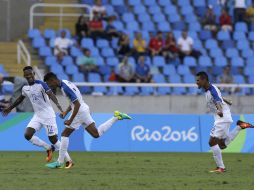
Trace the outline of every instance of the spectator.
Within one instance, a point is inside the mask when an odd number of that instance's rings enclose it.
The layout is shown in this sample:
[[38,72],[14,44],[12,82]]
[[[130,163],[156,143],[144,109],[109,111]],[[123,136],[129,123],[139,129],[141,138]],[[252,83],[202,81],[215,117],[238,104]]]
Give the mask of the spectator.
[[[220,78],[220,83],[227,84],[233,83],[233,77],[231,73],[231,68],[230,66],[226,66],[223,71],[223,74]],[[223,92],[231,94],[235,89],[229,88],[223,88],[222,90],[221,88],[222,92]]]
[[113,82],[114,82],[118,79],[117,78],[114,68],[113,69],[112,67],[111,72],[109,76],[108,81]]
[[146,53],[146,41],[142,38],[142,34],[138,32],[137,34],[136,32],[135,39],[133,41],[134,55],[137,59],[140,56],[144,56]]
[[206,13],[203,21],[204,29],[209,30],[213,32],[216,32],[217,30],[216,21],[216,17],[214,13],[213,8],[210,4],[209,7]]
[[235,0],[234,13],[234,20],[235,24],[237,22],[241,22],[245,21],[246,7],[246,5],[245,0]]
[[138,63],[136,67],[136,82],[139,83],[148,83],[153,82],[151,81],[152,77],[150,73],[150,69],[149,65],[145,63],[145,58],[144,56],[140,56],[138,60]]
[[197,58],[202,54],[198,51],[193,49],[193,39],[190,37],[188,35],[186,31],[183,31],[182,34],[183,35],[179,38],[177,43],[179,48],[179,57],[182,61],[185,56],[192,56],[196,58]]
[[253,23],[254,23],[254,0],[252,0],[252,6],[247,9],[246,14],[246,19],[250,25]]
[[113,37],[119,37],[119,33],[113,25],[113,20],[114,22],[115,18],[114,16],[110,17],[109,17],[106,28],[105,29],[107,36],[109,40],[112,40]]
[[106,7],[102,5],[102,4],[101,0],[96,0],[95,3],[95,4],[92,8],[93,13],[98,15],[99,18],[102,19],[106,17],[107,16]]
[[103,28],[103,23],[99,16],[97,15],[99,14],[94,14],[93,21],[92,19],[89,23],[89,28],[91,37],[91,39],[92,37],[95,42],[97,38],[107,38],[106,34]]
[[121,55],[129,55],[131,52],[130,43],[129,36],[124,33],[123,32],[120,36],[118,43],[119,48],[118,50],[118,54]]
[[57,56],[58,61],[61,62],[63,58],[64,55],[68,55],[68,51],[71,45],[72,46],[74,44],[72,40],[68,38],[66,38],[66,31],[62,30],[64,31],[61,31],[60,37],[57,37],[54,42],[54,47],[55,45],[54,51],[54,55]]
[[129,63],[128,62],[128,57],[126,56],[124,57],[123,57],[122,61],[118,66],[118,71],[117,80],[120,82],[135,82],[135,77],[134,79],[135,72],[132,65]]
[[167,59],[175,59],[178,55],[179,50],[178,49],[176,43],[176,41],[172,32],[168,32],[170,33],[167,33],[165,43],[163,50],[163,56]]
[[88,36],[89,32],[89,31],[86,18],[85,17],[81,15],[78,20],[78,21],[75,26],[76,32],[76,36],[78,37],[79,45],[82,39],[83,38],[87,36]]
[[224,10],[223,8],[222,13],[219,19],[222,30],[227,31],[232,31],[232,28],[231,17],[230,17],[225,9]]
[[[14,87],[14,91],[10,99],[11,100],[5,100],[5,99],[3,95],[0,95],[0,110],[4,108],[6,108],[4,107],[10,104],[8,103],[14,103],[15,100],[21,95],[23,86],[28,84],[26,79],[22,77],[3,77],[0,73],[0,94],[2,94],[2,83],[3,85],[4,81],[8,81],[12,83],[13,83]],[[21,103],[16,107],[16,111],[19,112],[33,112],[33,109],[30,101],[28,100],[30,99],[25,98],[22,103]]]
[[149,46],[149,51],[152,56],[159,55],[163,54],[162,53],[162,50],[164,43],[162,35],[162,32],[159,31],[156,36],[155,36],[150,39]]
[[87,73],[92,72],[98,72],[98,67],[97,67],[95,59],[92,56],[91,58],[91,53],[89,49],[84,49],[83,52],[84,52],[84,56],[78,58],[77,63],[80,67],[80,70],[86,74],[85,76],[87,76]]

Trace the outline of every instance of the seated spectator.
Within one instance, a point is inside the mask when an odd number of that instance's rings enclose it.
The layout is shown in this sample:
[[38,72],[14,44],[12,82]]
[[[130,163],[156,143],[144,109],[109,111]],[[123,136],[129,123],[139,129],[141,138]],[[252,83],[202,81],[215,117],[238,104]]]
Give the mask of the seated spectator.
[[77,63],[80,67],[80,70],[84,73],[86,74],[90,72],[99,72],[96,63],[95,59],[92,56],[91,58],[91,53],[89,49],[84,49],[83,52],[84,52],[84,56],[78,58]]
[[106,7],[102,5],[102,4],[101,0],[96,0],[95,3],[95,5],[93,5],[92,10],[94,14],[97,14],[100,19],[102,19],[106,17],[107,16]]
[[113,37],[119,37],[120,34],[119,33],[113,25],[113,20],[114,22],[115,18],[114,16],[110,17],[108,19],[107,25],[105,29],[107,36],[109,40],[112,40]]
[[83,38],[87,36],[88,36],[89,32],[89,31],[86,18],[85,17],[81,15],[78,20],[75,26],[76,34],[77,38],[78,36],[79,45],[82,39]]
[[233,0],[235,1],[234,10],[234,20],[235,24],[237,22],[243,22],[247,19],[245,18],[246,16],[246,4],[245,0]]
[[96,41],[97,38],[107,38],[107,36],[105,32],[103,27],[103,23],[99,16],[97,15],[99,14],[94,14],[93,20],[90,21],[89,24],[90,35],[93,40]]
[[247,9],[246,14],[246,19],[250,25],[251,24],[254,23],[254,0],[252,0],[252,6]]
[[150,40],[148,48],[149,48],[149,53],[150,51],[151,56],[160,55],[162,54],[162,50],[164,43],[162,35],[162,32],[159,31],[156,36],[153,36]]
[[150,69],[149,65],[145,63],[145,58],[144,56],[140,56],[138,60],[138,63],[136,67],[136,82],[139,83],[148,83],[152,82],[151,79],[152,79],[152,75],[150,73]]
[[179,50],[178,49],[176,42],[176,41],[172,32],[168,32],[170,33],[167,33],[164,46],[163,51],[163,56],[167,59],[175,59],[178,55]]
[[120,36],[118,43],[119,48],[118,50],[118,54],[121,55],[129,55],[131,52],[130,43],[129,36],[124,33],[123,32]]
[[135,57],[138,58],[140,56],[144,56],[146,53],[146,41],[142,38],[142,34],[138,32],[138,33],[135,34],[135,39],[133,41],[133,49],[134,53],[133,51]]
[[[231,73],[231,68],[230,66],[226,66],[223,71],[223,73],[221,77],[220,78],[220,83],[227,84],[233,83],[233,77]],[[232,88],[224,88],[220,90],[223,90],[221,91],[229,94],[230,94],[234,92],[236,90]]]
[[117,76],[113,67],[111,70],[111,72],[109,76],[108,81],[113,82],[115,82],[117,80]]
[[134,77],[135,73],[133,67],[129,62],[128,64],[128,57],[126,56],[124,57],[123,57],[122,61],[118,66],[118,71],[117,80],[120,82],[135,82],[135,78]]
[[221,27],[224,31],[232,31],[232,28],[231,17],[230,17],[225,9],[224,10],[223,8],[222,13],[219,19]]
[[210,5],[207,11],[203,20],[204,29],[209,30],[213,32],[216,32],[217,28],[216,23],[216,17],[213,11],[213,9],[211,5]]
[[179,38],[177,43],[179,48],[179,57],[183,62],[184,57],[187,56],[192,56],[196,58],[197,58],[202,54],[198,51],[193,49],[193,39],[189,36],[188,35],[186,31],[183,31],[182,34],[183,35]]
[[60,37],[57,37],[54,42],[54,47],[55,45],[54,51],[54,55],[57,56],[58,61],[59,61],[60,63],[63,58],[63,56],[68,55],[69,48],[74,44],[72,40],[68,38],[66,38],[66,31],[62,30],[64,31],[61,31]]

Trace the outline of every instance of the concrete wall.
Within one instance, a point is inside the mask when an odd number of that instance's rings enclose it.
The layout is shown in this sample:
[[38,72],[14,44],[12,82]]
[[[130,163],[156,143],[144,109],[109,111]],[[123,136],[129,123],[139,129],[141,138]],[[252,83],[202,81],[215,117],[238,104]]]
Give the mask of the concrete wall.
[[21,37],[25,34],[27,33],[29,26],[29,10],[31,6],[35,3],[37,3],[41,1],[39,0],[0,0],[0,41],[7,41],[14,40]]
[[[131,97],[121,96],[84,96],[84,99],[90,107],[92,112],[111,112],[115,110],[119,110],[130,113],[156,113],[160,114],[175,113],[202,114],[207,113],[206,109],[205,96],[153,96],[149,97],[135,96]],[[248,114],[248,113],[253,114],[254,110],[254,96],[242,96],[240,97],[227,97],[233,100],[233,106],[231,107],[232,113],[241,114],[243,113]],[[69,104],[66,98],[62,96],[58,96],[60,103],[65,107]]]

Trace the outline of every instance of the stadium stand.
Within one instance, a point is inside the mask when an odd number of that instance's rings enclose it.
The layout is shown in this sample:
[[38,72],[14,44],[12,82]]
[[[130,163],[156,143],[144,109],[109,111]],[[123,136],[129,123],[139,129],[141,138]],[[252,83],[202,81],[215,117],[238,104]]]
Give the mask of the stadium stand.
[[[194,41],[194,48],[203,54],[197,59],[189,56],[185,57],[182,61],[178,59],[167,59],[159,55],[152,57],[147,56],[146,63],[151,66],[151,72],[158,73],[153,75],[153,82],[160,83],[166,82],[177,83],[195,83],[195,72],[202,70],[208,71],[214,82],[219,82],[216,77],[222,74],[225,66],[230,65],[235,83],[253,83],[253,78],[250,69],[253,69],[254,54],[253,49],[254,34],[253,28],[248,26],[245,22],[238,22],[234,24],[232,32],[220,30],[215,35],[211,31],[203,29],[201,17],[205,14],[209,5],[213,6],[217,21],[220,15],[221,8],[217,1],[207,0],[180,0],[176,1],[170,0],[131,0],[127,1],[119,0],[105,0],[101,2],[105,5],[108,15],[115,15],[117,19],[112,23],[118,31],[128,33],[131,47],[136,32],[141,32],[147,44],[150,39],[150,32],[155,33],[162,30],[164,36],[168,32],[173,32],[176,40],[180,37],[182,30],[187,30],[189,35]],[[43,32],[36,29],[28,30],[28,36],[31,40],[32,46],[37,49],[40,56],[51,71],[57,72],[58,76],[76,81],[82,81],[95,82],[106,82],[111,69],[117,70],[117,66],[122,58],[117,54],[118,48],[117,39],[110,40],[106,39],[96,39],[96,41],[88,37],[82,39],[80,47],[90,49],[93,57],[96,57],[96,63],[101,73],[89,73],[88,76],[83,76],[76,64],[77,58],[84,53],[76,46],[70,47],[70,55],[65,57],[59,66],[55,57],[53,57],[54,39],[60,32],[47,27]],[[196,89],[178,88],[167,89],[165,88],[139,88],[135,87],[117,88],[111,88],[97,87],[93,89],[87,88],[82,90],[83,93],[97,92],[108,95],[116,94],[131,95],[147,95],[156,94],[160,95],[171,94],[189,94],[194,95],[198,93]],[[76,41],[76,37],[72,35],[70,29],[65,29],[69,37]],[[81,3],[93,5],[93,0],[81,0]],[[250,91],[246,90],[238,93],[248,95]],[[233,4],[228,2],[229,10],[233,10]],[[135,58],[130,57],[131,61],[135,65]],[[233,18],[233,12],[229,11],[232,20]],[[247,4],[249,7],[252,1],[248,0]],[[104,28],[106,28],[107,23],[103,22]],[[108,67],[108,72],[103,70]]]

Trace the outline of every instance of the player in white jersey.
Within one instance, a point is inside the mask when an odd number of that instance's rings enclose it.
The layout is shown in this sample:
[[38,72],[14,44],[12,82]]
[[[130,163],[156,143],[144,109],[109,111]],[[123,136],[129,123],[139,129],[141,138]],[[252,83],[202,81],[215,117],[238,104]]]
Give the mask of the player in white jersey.
[[[27,140],[33,144],[46,149],[47,153],[46,161],[49,162],[52,158],[52,152],[56,149],[60,149],[60,142],[57,137],[58,132],[55,113],[50,102],[50,98],[54,102],[60,111],[63,112],[61,107],[59,104],[57,99],[45,82],[39,80],[35,80],[35,74],[32,67],[28,66],[23,68],[24,76],[28,82],[28,85],[23,86],[22,90],[22,94],[18,97],[16,101],[2,112],[4,116],[8,115],[11,111],[11,110],[17,106],[27,97],[31,102],[34,112],[33,118],[32,118],[27,127],[24,135]],[[46,130],[46,132],[50,141],[53,145],[48,144],[38,137],[34,135],[36,131],[40,130],[43,126]],[[71,160],[67,152],[65,156],[68,166],[70,162],[71,164]]]
[[70,99],[71,103],[65,112],[63,112],[62,117],[63,118],[72,110],[70,117],[64,121],[65,128],[61,135],[61,144],[59,152],[59,156],[58,161],[45,165],[50,168],[62,168],[64,160],[64,156],[68,148],[69,140],[69,136],[77,129],[82,125],[83,125],[86,130],[89,134],[95,138],[102,136],[106,131],[110,129],[113,124],[118,120],[131,119],[127,114],[122,113],[118,111],[115,111],[114,116],[101,125],[97,129],[95,123],[95,122],[91,116],[89,106],[84,102],[81,94],[79,90],[76,85],[69,81],[65,80],[59,80],[55,74],[51,72],[52,73],[48,73],[44,76],[44,80],[52,90],[56,90],[57,88],[61,88],[62,92]]
[[251,124],[241,121],[237,121],[237,126],[233,130],[229,132],[230,126],[233,122],[229,105],[231,105],[231,102],[222,97],[220,90],[214,85],[210,83],[207,73],[203,72],[199,72],[196,76],[196,82],[199,88],[205,89],[205,94],[206,98],[207,106],[210,112],[214,114],[214,125],[210,133],[210,137],[209,144],[211,149],[213,153],[213,156],[217,166],[215,170],[209,171],[212,172],[221,173],[226,172],[222,157],[221,149],[225,149],[229,144],[231,142],[232,142],[242,129],[249,128],[254,128]]

